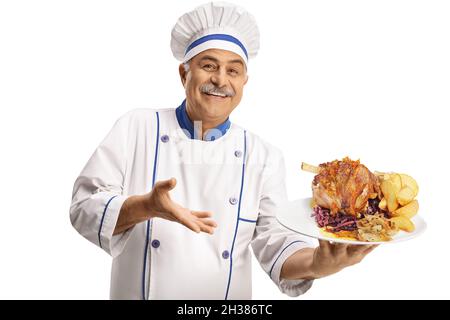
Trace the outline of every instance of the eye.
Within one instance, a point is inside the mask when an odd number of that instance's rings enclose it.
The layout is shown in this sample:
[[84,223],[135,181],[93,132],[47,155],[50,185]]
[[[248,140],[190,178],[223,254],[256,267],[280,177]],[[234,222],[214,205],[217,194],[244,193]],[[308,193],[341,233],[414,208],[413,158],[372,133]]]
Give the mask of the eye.
[[229,74],[233,75],[231,76],[235,76],[239,75],[239,71],[235,69],[229,69]]
[[204,64],[202,68],[207,71],[214,71],[215,69],[215,65],[211,64]]

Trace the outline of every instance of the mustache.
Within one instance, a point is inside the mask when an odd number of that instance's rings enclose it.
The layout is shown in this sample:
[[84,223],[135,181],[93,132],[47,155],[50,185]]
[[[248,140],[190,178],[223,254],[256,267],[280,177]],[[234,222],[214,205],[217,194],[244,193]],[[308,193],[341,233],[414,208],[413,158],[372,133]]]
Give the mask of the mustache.
[[221,88],[211,83],[206,83],[208,84],[204,84],[200,87],[200,91],[203,93],[210,94],[216,94],[223,95],[227,97],[232,97],[235,95],[235,91],[233,89],[225,87]]

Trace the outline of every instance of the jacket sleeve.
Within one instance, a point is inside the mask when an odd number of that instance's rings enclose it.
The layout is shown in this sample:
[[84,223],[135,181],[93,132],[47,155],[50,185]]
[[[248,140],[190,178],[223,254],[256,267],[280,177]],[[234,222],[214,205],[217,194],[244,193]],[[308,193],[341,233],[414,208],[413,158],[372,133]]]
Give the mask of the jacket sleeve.
[[123,186],[127,162],[127,145],[129,125],[129,117],[127,113],[118,120],[108,134],[96,149],[78,177],[74,184],[70,209],[70,217],[73,227],[85,238],[101,248],[113,257],[117,256],[121,253],[130,234],[132,229],[120,234],[113,236],[113,234],[122,204],[129,197],[123,194]]
[[255,255],[262,267],[272,280],[279,288],[281,292],[289,296],[294,297],[298,296],[306,292],[312,286],[313,280],[294,280],[280,279],[281,268],[286,259],[299,250],[308,247],[315,247],[312,239],[302,236],[287,229],[280,224],[276,219],[276,212],[277,206],[287,200],[287,196],[285,182],[285,170],[284,161],[280,153],[266,165],[265,177],[265,181],[263,185],[259,208],[259,213],[252,241],[252,248]]

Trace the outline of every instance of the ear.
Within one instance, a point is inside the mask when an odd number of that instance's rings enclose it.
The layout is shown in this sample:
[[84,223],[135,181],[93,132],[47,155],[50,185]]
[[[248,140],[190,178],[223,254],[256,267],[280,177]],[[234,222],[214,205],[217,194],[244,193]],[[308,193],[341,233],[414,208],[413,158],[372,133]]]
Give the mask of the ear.
[[179,67],[179,73],[180,77],[183,87],[185,87],[187,73],[185,69],[183,64],[180,64]]
[[246,85],[248,81],[249,77],[250,76],[246,75],[246,78],[244,82],[244,85]]

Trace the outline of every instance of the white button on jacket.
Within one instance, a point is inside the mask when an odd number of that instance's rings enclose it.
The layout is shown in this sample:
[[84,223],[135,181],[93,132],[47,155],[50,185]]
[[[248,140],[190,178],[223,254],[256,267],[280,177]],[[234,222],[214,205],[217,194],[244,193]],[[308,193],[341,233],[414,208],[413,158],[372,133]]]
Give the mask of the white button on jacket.
[[[301,295],[311,287],[313,281],[301,280],[280,280],[281,267],[285,259],[301,248],[313,246],[309,240],[280,226],[275,218],[277,204],[286,200],[284,164],[281,154],[277,149],[235,124],[219,139],[208,141],[189,139],[179,126],[174,109],[135,109],[121,117],[95,151],[75,182],[70,212],[71,222],[81,235],[110,254],[113,258],[110,296],[114,299],[251,299],[251,246],[258,261],[281,291],[291,296]],[[213,235],[195,233],[180,224],[157,218],[138,224],[124,233],[112,236],[122,204],[129,196],[151,192],[154,182],[171,178],[177,178],[177,184],[170,194],[174,201],[192,210],[211,211],[218,226]]]

